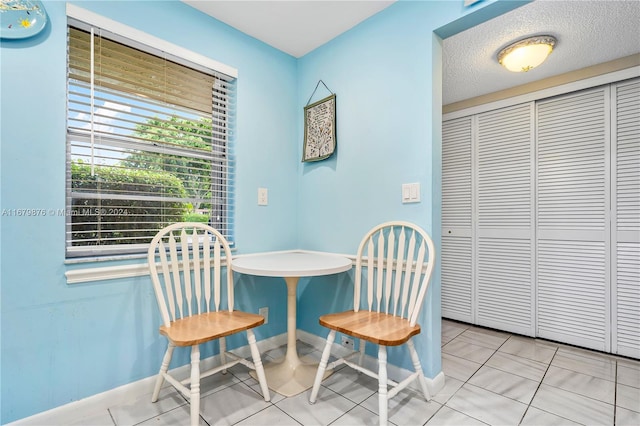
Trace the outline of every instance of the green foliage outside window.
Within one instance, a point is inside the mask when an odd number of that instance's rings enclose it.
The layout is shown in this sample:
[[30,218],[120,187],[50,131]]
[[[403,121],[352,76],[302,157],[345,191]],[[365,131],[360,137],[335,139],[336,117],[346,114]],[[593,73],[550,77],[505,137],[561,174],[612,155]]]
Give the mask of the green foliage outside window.
[[[207,159],[188,158],[176,155],[159,155],[141,152],[131,155],[121,163],[124,167],[163,171],[172,173],[182,181],[189,198],[197,201],[192,207],[196,210],[210,207],[210,204],[199,200],[211,200],[211,161]],[[146,124],[136,126],[136,131],[134,136],[158,142],[163,146],[185,147],[210,153],[212,133],[211,126],[211,119],[204,118],[198,121],[187,120],[173,116],[169,120],[149,119]]]
[[[74,198],[71,210],[73,239],[80,245],[95,245],[98,240],[105,244],[118,244],[137,243],[152,238],[158,230],[169,224],[181,221],[188,210],[190,204],[177,201],[159,201],[128,199],[114,199]],[[91,176],[91,168],[89,164],[78,162],[72,162],[72,187],[74,192],[106,193],[124,195],[145,192],[149,194],[166,197],[185,198],[187,194],[180,179],[170,173],[150,170],[134,170],[117,167],[95,166],[95,174]]]
[[[199,213],[210,211],[212,168],[210,159],[191,158],[186,156],[137,151],[132,153],[114,165],[94,165],[94,176],[91,175],[91,165],[75,159],[71,164],[72,192],[79,193],[103,194],[102,199],[73,197],[71,207],[72,237],[76,245],[132,244],[148,242],[158,230],[169,224],[182,221],[209,223],[209,214]],[[201,150],[205,153],[211,153],[211,118],[192,121],[173,116],[168,120],[150,119],[144,124],[137,125],[133,137],[158,143],[163,146]],[[161,197],[166,201],[157,201]],[[192,202],[184,202],[185,198]]]

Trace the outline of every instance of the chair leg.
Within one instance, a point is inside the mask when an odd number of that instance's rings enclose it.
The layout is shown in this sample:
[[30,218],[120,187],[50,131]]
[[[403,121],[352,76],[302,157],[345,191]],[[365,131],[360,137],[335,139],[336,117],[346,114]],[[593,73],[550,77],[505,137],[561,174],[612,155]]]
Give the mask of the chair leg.
[[199,414],[200,398],[200,366],[199,368],[200,356],[199,345],[195,345],[191,347],[191,358],[190,397],[190,412],[191,426],[195,426],[199,425],[199,420],[200,412]]
[[[222,336],[219,340],[220,355],[221,363],[222,365],[226,364],[226,338]],[[221,374],[225,374],[227,373],[227,369],[223,369]]]
[[157,402],[162,385],[164,382],[164,375],[168,370],[169,366],[175,347],[170,341],[169,343],[163,359],[153,392],[151,401],[153,403]]
[[363,365],[365,352],[366,346],[366,340],[362,339],[360,339],[359,351],[360,351],[358,362],[358,364],[361,368]]
[[430,393],[429,393],[427,385],[416,350],[412,339],[408,339],[407,343],[412,361],[413,363],[414,369],[418,374],[418,379],[425,398],[428,402],[431,398]]
[[257,345],[255,335],[251,329],[247,329],[246,331],[255,369],[258,379],[263,396],[266,402],[270,401],[270,395],[267,382],[266,377],[260,354]]
[[316,401],[320,386],[327,366],[328,360],[330,355],[331,347],[335,339],[336,331],[331,329],[327,338],[326,344],[324,348],[318,368],[309,401],[313,405]]
[[379,390],[378,388],[379,408],[379,424],[382,426],[386,426],[388,417],[388,404],[387,365],[387,355],[386,346],[382,345],[379,345],[378,356],[379,371],[378,372]]

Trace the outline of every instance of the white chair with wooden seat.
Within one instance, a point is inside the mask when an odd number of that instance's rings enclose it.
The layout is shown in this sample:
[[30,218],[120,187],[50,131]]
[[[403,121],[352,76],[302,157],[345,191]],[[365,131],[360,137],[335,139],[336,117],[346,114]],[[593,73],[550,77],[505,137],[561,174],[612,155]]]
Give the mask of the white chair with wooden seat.
[[[159,332],[168,338],[168,347],[163,359],[152,397],[152,402],[156,402],[165,379],[190,401],[190,416],[192,425],[199,425],[200,379],[225,370],[240,362],[256,372],[265,401],[269,401],[270,397],[261,359],[252,329],[264,323],[264,316],[234,310],[233,273],[231,267],[232,257],[228,242],[218,231],[207,225],[199,223],[176,223],[163,229],[154,237],[148,250],[148,265],[163,322]],[[176,346],[191,347],[191,369],[190,378],[180,381],[169,374],[168,368]],[[204,372],[200,372],[200,344],[215,340],[219,341],[221,365]],[[225,337],[246,330],[253,362],[226,351]],[[221,284],[224,279],[223,269],[226,269],[226,283],[227,307],[221,311]]]
[[[419,227],[411,223],[398,221],[384,223],[372,228],[361,241],[356,256],[353,310],[321,316],[319,320],[321,325],[330,329],[310,396],[311,404],[316,401],[325,370],[344,364],[370,376],[378,379],[379,423],[386,426],[388,418],[388,401],[413,381],[417,379],[426,400],[431,400],[428,388],[412,338],[422,330],[417,322],[428,288],[435,261],[435,247],[429,235]],[[399,383],[387,378],[387,346],[398,346],[406,343],[412,360],[415,372]],[[344,333],[360,340],[360,351],[352,353],[329,364],[328,360],[336,332]],[[367,341],[378,345],[378,373],[362,366]],[[351,360],[359,355],[357,363]]]

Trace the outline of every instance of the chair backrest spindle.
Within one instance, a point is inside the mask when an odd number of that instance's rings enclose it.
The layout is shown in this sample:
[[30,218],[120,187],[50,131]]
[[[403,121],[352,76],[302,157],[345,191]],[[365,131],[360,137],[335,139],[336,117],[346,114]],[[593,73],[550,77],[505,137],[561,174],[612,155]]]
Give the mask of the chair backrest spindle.
[[[211,300],[211,278],[209,273],[203,273],[204,289],[204,312],[210,312]],[[210,238],[203,238],[203,244],[202,248],[203,254],[203,271],[211,271],[211,255]]]
[[[405,246],[405,237],[404,226],[401,231],[399,236],[397,257],[395,265],[395,281],[394,285],[393,306],[393,315],[398,315],[398,305],[400,301],[400,292],[402,285],[402,274],[404,262]],[[401,309],[400,314],[403,313]]]
[[[188,317],[194,314],[192,307],[192,280],[191,282],[192,275],[191,270],[195,276],[199,273],[199,270],[195,268],[195,262],[196,262],[195,258],[198,254],[195,248],[192,257],[191,253],[188,234],[186,229],[183,228],[180,235],[181,240],[182,254],[183,270],[185,298],[187,303],[187,307]],[[194,244],[197,244],[197,233],[191,238],[195,238]],[[191,262],[194,262],[193,268]],[[187,271],[191,271],[188,274]]]
[[395,254],[394,249],[395,251],[395,236],[393,230],[391,226],[387,240],[387,248],[386,271],[384,286],[385,308],[385,313],[389,313],[390,299],[392,287],[393,269],[394,265]]
[[408,249],[407,258],[405,266],[404,281],[402,296],[402,307],[400,316],[402,316],[406,308],[407,314],[405,318],[408,318],[409,314],[410,308],[407,307],[407,302],[409,295],[409,290],[411,286],[411,281],[413,270],[413,261],[415,253],[415,247],[416,243],[415,236],[415,231],[411,233],[411,237],[408,244]]
[[[368,310],[370,311],[372,310],[373,296],[373,286],[374,274],[370,274],[367,279],[368,289],[367,293],[368,301]],[[374,254],[374,245],[372,239],[370,242],[369,240],[368,251],[367,266],[369,270],[373,271],[375,269],[374,266],[375,259]],[[359,304],[360,302],[358,299],[357,303]]]
[[[194,282],[193,287],[195,294],[196,307],[193,311],[193,314],[202,314],[202,285],[201,280],[203,280],[202,276],[207,274],[201,274],[201,260],[199,255],[194,255],[197,253],[194,253],[193,260]],[[194,227],[193,232],[194,238],[196,243],[198,243],[198,235],[196,230]],[[204,250],[202,250],[202,251],[204,255]]]
[[[218,311],[220,307],[220,274],[215,274],[214,279],[214,303],[215,311]],[[214,269],[218,271],[221,267],[221,246],[217,239],[214,243]],[[233,305],[233,299],[229,299],[229,306],[232,307]]]
[[411,285],[411,290],[409,302],[408,313],[407,319],[415,310],[416,304],[419,303],[417,298],[419,293],[420,282],[422,277],[421,269],[424,262],[425,248],[424,242],[420,244],[420,245],[416,263],[413,274],[413,281]]
[[[358,311],[361,301],[362,283],[365,273],[367,282],[366,295],[366,306],[369,311],[375,310],[406,318],[413,326],[416,322],[429,284],[435,261],[435,247],[429,235],[419,227],[408,222],[397,221],[380,224],[369,231],[360,244],[356,257],[354,296],[354,310]],[[364,259],[366,251],[366,262]]]
[[[205,224],[199,223],[178,223],[166,227],[157,234],[152,241],[148,253],[148,259],[153,284],[164,325],[168,327],[174,321],[189,316],[220,309],[223,259],[223,255],[230,260],[232,256],[228,242],[217,230]],[[229,311],[233,311],[233,272],[227,267],[226,280],[226,291]]]
[[182,287],[181,282],[179,260],[178,256],[177,243],[173,234],[170,234],[169,240],[170,254],[170,267],[173,277],[173,288],[175,292],[175,302],[177,306],[177,312],[175,312],[173,320],[184,316],[183,309],[183,304]]
[[[167,318],[174,319],[176,315],[175,308],[174,292],[171,278],[169,265],[166,248],[164,243],[161,239],[158,244],[158,248],[162,269],[162,274],[166,289],[167,296],[167,303],[165,303],[160,304],[161,312],[163,319]],[[168,308],[170,312],[167,312],[167,304],[168,303]]]
[[377,276],[376,289],[376,293],[377,311],[380,312],[382,300],[384,268],[384,237],[381,232],[377,242],[378,247],[376,263]]

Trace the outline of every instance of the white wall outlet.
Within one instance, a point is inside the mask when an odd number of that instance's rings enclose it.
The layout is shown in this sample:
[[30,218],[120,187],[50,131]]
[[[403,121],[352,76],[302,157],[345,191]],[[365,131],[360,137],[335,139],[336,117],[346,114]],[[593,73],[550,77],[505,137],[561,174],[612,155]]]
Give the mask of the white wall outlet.
[[348,336],[342,335],[341,338],[341,345],[352,350],[354,350],[354,339]]
[[258,188],[258,205],[263,206],[269,205],[268,204],[268,189],[266,188]]
[[268,324],[268,320],[269,308],[267,307],[261,307],[263,308],[259,308],[259,315],[263,316],[265,319],[265,320],[264,324]]

